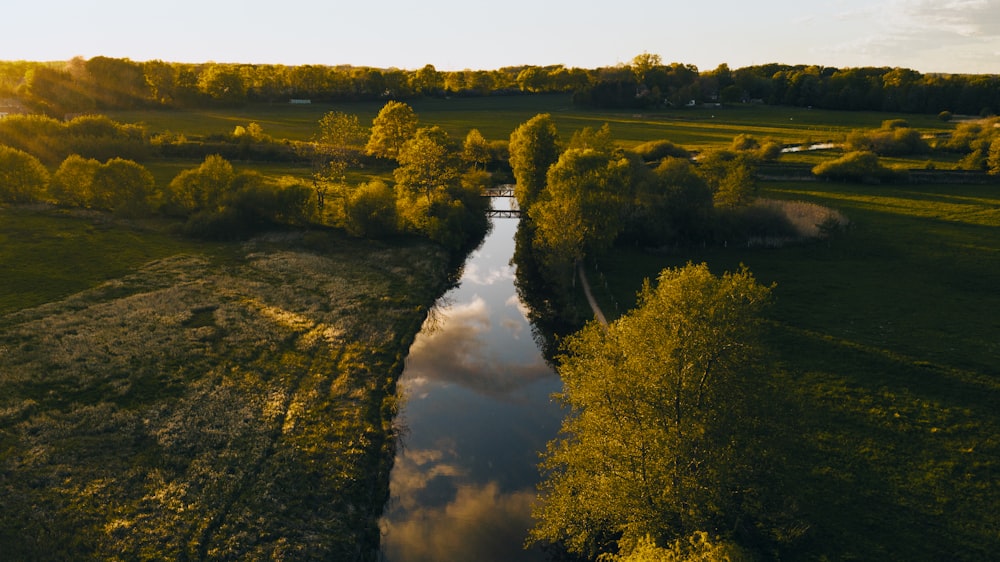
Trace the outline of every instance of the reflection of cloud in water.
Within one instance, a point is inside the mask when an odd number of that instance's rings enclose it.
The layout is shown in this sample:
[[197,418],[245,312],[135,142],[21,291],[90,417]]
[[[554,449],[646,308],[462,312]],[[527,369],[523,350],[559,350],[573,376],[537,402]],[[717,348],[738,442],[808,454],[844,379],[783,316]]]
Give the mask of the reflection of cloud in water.
[[479,285],[492,285],[500,281],[507,280],[512,280],[516,277],[512,266],[508,265],[497,268],[490,268],[484,271],[475,263],[469,262],[464,268],[461,280],[470,282]]
[[437,312],[434,329],[422,331],[414,341],[407,359],[406,372],[410,387],[417,395],[421,380],[455,383],[485,395],[497,397],[510,395],[515,391],[541,379],[553,376],[553,372],[536,352],[529,353],[526,362],[517,362],[521,357],[499,356],[502,351],[492,351],[486,338],[492,327],[489,308],[484,300],[477,296],[470,302],[441,309]]
[[[397,455],[391,475],[391,488],[393,495],[393,501],[397,503],[399,507],[407,512],[416,509],[425,502],[418,498],[418,494],[426,488],[431,481],[438,477],[455,478],[463,475],[465,471],[456,464],[443,462],[446,453],[441,450],[428,449],[414,450],[404,449]],[[457,456],[451,452],[450,457]]]
[[520,548],[532,523],[530,511],[535,495],[533,491],[527,490],[502,495],[496,482],[490,482],[482,486],[472,485],[459,487],[454,500],[443,506],[420,507],[409,511],[404,519],[387,518],[383,520],[383,552],[389,561],[404,560],[411,562],[448,560],[491,561],[524,560],[529,554]]
[[530,318],[529,315],[530,311],[528,307],[523,303],[519,297],[515,294],[510,296],[505,303],[506,306],[516,308],[520,313],[524,319],[526,323],[530,322]]

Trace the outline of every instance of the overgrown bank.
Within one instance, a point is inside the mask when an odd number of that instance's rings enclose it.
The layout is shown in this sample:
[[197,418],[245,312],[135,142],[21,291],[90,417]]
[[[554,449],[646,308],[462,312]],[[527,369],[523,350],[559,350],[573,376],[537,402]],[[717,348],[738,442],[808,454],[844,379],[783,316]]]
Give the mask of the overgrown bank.
[[374,243],[326,231],[302,231],[258,238],[220,253],[190,252],[155,260],[139,270],[62,299],[0,316],[0,549],[6,559],[374,559],[393,450],[392,418],[396,407],[395,385],[404,356],[431,303],[445,290],[452,263],[436,245],[412,242]]

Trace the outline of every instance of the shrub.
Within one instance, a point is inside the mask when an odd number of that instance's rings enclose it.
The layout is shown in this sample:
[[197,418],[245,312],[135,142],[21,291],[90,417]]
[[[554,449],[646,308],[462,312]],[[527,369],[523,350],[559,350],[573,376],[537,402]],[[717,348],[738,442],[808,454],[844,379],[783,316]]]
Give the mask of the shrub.
[[691,155],[689,151],[667,140],[654,140],[638,145],[631,150],[640,156],[645,162],[655,162],[667,157],[682,158],[690,158]]
[[848,135],[845,145],[849,151],[868,151],[880,155],[900,155],[923,154],[929,152],[930,147],[917,130],[908,127],[905,120],[889,120],[884,122],[882,128],[868,131],[858,130],[853,131]]
[[378,238],[394,233],[397,229],[397,221],[396,198],[393,189],[383,182],[378,180],[363,184],[347,196],[345,203],[345,227],[350,234],[361,237]]
[[840,158],[824,162],[814,167],[812,171],[815,176],[829,179],[850,181],[873,182],[877,183],[893,179],[897,173],[881,164],[878,157],[875,153],[867,151],[853,151]]
[[44,166],[38,159],[24,151],[7,146],[0,145],[0,201],[12,203],[22,203],[34,201],[40,199],[50,179],[49,173]]
[[95,174],[101,165],[98,160],[85,158],[79,155],[75,154],[66,158],[56,171],[49,186],[48,195],[57,204],[75,207],[87,207],[93,199],[93,183]]

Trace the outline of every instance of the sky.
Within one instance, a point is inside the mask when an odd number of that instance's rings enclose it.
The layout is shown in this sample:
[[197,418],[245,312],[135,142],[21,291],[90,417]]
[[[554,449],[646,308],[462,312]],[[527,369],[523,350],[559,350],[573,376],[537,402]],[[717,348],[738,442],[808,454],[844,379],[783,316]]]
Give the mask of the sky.
[[494,69],[507,66],[560,64],[570,67],[593,68],[627,63],[640,53],[658,54],[665,63],[678,62],[710,71],[723,62],[734,68],[766,63],[805,64],[838,67],[882,66],[910,68],[921,72],[1000,74],[1000,0],[832,0],[820,3],[800,0],[654,0],[499,0],[488,2],[477,0],[292,0],[178,0],[150,2],[145,0],[24,0],[8,3],[0,12],[0,60],[52,61],[99,56],[178,62],[221,62],[371,66],[414,70],[430,63],[439,70]]

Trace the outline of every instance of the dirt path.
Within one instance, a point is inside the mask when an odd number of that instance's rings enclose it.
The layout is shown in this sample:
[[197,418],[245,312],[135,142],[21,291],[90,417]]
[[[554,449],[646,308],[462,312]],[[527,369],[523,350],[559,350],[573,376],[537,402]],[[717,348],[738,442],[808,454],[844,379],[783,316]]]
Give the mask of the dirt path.
[[596,319],[606,328],[608,325],[606,318],[592,294],[592,292],[582,264],[578,264],[578,272],[585,295]]

